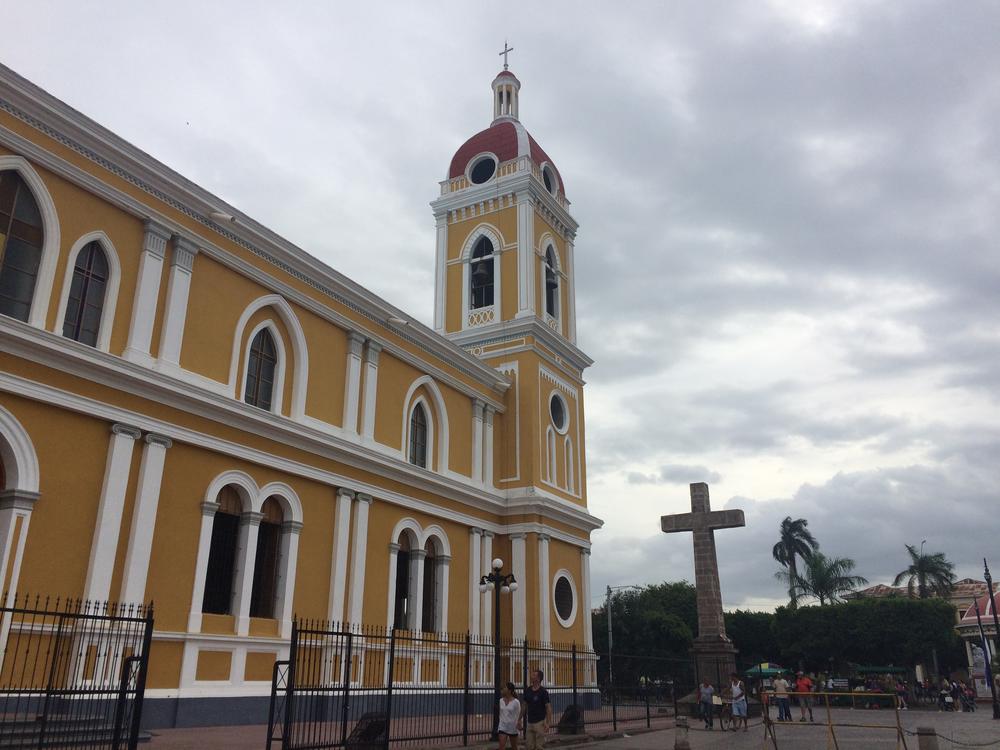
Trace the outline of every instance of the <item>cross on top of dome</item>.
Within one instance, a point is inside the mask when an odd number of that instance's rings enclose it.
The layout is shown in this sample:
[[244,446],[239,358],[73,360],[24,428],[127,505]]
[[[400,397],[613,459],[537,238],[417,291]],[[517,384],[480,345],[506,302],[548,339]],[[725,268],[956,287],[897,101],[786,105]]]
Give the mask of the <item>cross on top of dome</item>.
[[505,45],[504,50],[499,53],[499,55],[504,57],[504,71],[508,70],[508,55],[511,50],[512,52],[514,48],[508,46],[507,40],[505,38]]

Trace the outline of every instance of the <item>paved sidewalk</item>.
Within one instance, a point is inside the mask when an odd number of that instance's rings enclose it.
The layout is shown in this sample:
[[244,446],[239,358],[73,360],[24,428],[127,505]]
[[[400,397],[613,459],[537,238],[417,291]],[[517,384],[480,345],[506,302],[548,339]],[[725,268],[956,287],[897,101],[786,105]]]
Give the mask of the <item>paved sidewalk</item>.
[[[916,750],[917,740],[913,734],[918,726],[933,726],[938,732],[940,750],[961,750],[964,742],[988,750],[1000,750],[1000,721],[994,721],[987,705],[974,713],[943,713],[927,711],[913,711],[900,713],[906,745],[911,750]],[[266,726],[245,726],[156,730],[148,748],[155,750],[264,750],[266,743]],[[840,750],[877,750],[897,748],[894,712],[837,709],[833,713],[837,742]],[[707,731],[694,725],[688,734],[692,750],[760,750],[764,745],[764,731],[761,720],[751,720],[749,732]],[[824,724],[804,724],[794,722],[775,725],[778,750],[814,750],[827,747],[828,731]],[[674,743],[674,729],[640,733],[611,740],[602,740],[575,746],[588,750],[672,750]],[[560,743],[554,741],[549,744],[555,749]]]

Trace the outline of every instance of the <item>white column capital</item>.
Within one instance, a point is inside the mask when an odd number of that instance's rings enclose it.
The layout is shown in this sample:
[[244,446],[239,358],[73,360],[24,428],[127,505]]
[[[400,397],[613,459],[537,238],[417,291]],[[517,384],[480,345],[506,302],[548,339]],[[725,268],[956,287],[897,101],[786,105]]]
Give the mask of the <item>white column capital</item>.
[[470,531],[470,535],[474,535],[481,536],[483,533],[483,529],[482,529],[478,527],[471,527],[469,531]]
[[357,493],[355,498],[359,503],[363,503],[368,505],[372,504],[374,499],[370,494],[362,493]]
[[538,543],[547,543],[552,539],[548,534],[540,533],[538,535]]
[[298,521],[286,521],[281,526],[282,533],[289,533],[297,535],[300,533],[303,527],[303,523]]
[[449,565],[452,559],[451,555],[439,555],[436,559],[443,565]]
[[525,532],[516,532],[508,535],[509,540],[525,540],[527,536]]
[[165,253],[166,242],[170,239],[171,235],[170,230],[152,220],[147,220],[144,225],[145,232],[144,237],[143,250],[162,259]]
[[472,399],[474,418],[481,420],[484,418],[484,411],[486,407],[486,402],[482,399],[474,396]]
[[219,508],[219,503],[212,501],[205,501],[200,504],[201,511],[203,516],[214,517]]
[[393,542],[388,545],[389,552],[394,555],[398,553],[400,549],[400,544]]
[[364,335],[356,331],[350,330],[347,334],[350,354],[361,358],[363,345],[367,339]]
[[425,559],[427,555],[426,550],[420,549],[414,549],[409,552],[411,559],[419,561]]
[[7,510],[17,510],[30,512],[41,494],[24,490],[13,489],[0,492],[0,511]]
[[486,538],[491,539],[495,537],[495,536],[494,532],[487,530],[483,530],[482,533],[483,537]]
[[365,361],[376,366],[378,365],[379,355],[382,350],[382,345],[373,340],[369,340],[367,345]]
[[344,487],[337,488],[336,494],[338,498],[343,497],[350,499],[354,499],[356,495],[355,491]]
[[179,235],[173,235],[173,249],[172,266],[176,266],[190,273],[193,268],[194,257],[198,254],[199,250],[198,246],[191,241]]
[[589,548],[584,547],[579,551],[581,551],[581,555],[591,556],[591,549]]
[[241,525],[255,526],[259,526],[264,517],[263,513],[254,511],[245,511],[240,516]]
[[165,449],[169,449],[173,443],[171,439],[165,436],[153,433],[150,433],[145,436],[145,443],[149,445],[161,447]]
[[121,423],[115,423],[111,425],[111,432],[116,435],[137,440],[141,437],[141,430]]

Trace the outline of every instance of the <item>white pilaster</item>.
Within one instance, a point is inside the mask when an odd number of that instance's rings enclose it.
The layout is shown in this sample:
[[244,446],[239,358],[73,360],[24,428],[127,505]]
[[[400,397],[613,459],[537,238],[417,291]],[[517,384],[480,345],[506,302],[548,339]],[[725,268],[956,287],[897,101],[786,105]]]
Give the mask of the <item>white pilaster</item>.
[[411,586],[408,599],[411,604],[408,615],[407,624],[409,629],[415,631],[422,631],[423,615],[423,599],[426,551],[422,549],[412,549],[410,553],[410,582]]
[[519,586],[517,590],[512,593],[512,619],[513,625],[512,634],[515,639],[522,639],[526,637],[526,613],[527,591],[529,587],[526,572],[526,533],[514,533],[509,536],[511,543],[512,554],[511,569]]
[[105,473],[92,542],[90,558],[83,597],[88,600],[105,601],[109,599],[111,582],[118,544],[122,515],[130,472],[134,444],[141,434],[138,429],[120,424],[112,425]]
[[495,408],[488,405],[485,410],[483,465],[483,481],[486,486],[491,488],[494,487],[494,422]]
[[484,416],[485,402],[478,398],[472,398],[472,482],[483,483],[483,459],[484,447],[483,443],[484,431]]
[[[355,511],[353,545],[353,555],[351,561],[351,580],[349,596],[349,618],[351,623],[358,624],[362,622],[364,595],[364,586],[367,546],[369,510],[373,500],[369,494],[357,493],[355,501]],[[394,595],[394,590],[390,590],[390,597]]]
[[145,591],[166,453],[172,444],[171,440],[159,435],[147,434],[140,465],[136,500],[132,516],[131,528],[119,601],[125,603],[142,603],[145,599]]
[[278,564],[278,579],[276,583],[276,604],[275,617],[279,623],[279,635],[283,638],[290,638],[293,610],[294,591],[297,568],[297,552],[302,523],[297,521],[287,521],[282,524],[282,531],[280,553]]
[[382,349],[381,345],[374,341],[368,341],[365,359],[365,368],[363,414],[363,426],[362,435],[365,440],[374,440],[374,435],[379,355]]
[[538,534],[538,586],[539,616],[540,625],[539,638],[544,643],[551,643],[551,629],[549,565],[549,547],[550,537],[545,534]]
[[[38,493],[21,490],[7,490],[0,493],[0,580],[8,581],[7,599],[0,606],[11,606],[17,592],[18,581],[31,514],[35,503],[39,497]],[[0,638],[0,643],[5,643],[6,639]],[[6,636],[6,628],[0,635]],[[22,522],[18,530],[18,519]]]
[[469,572],[469,634],[477,637],[480,633],[480,614],[482,594],[479,590],[479,584],[482,573],[480,573],[482,529],[472,527],[470,531]]
[[400,545],[396,542],[392,542],[388,545],[389,553],[389,571],[387,609],[387,628],[392,629],[395,622],[396,614],[394,610],[396,588],[397,584],[398,562],[398,553],[400,549]]
[[575,266],[574,243],[572,238],[568,238],[565,243],[566,269],[567,318],[566,334],[571,343],[576,344],[577,340],[576,313],[575,284]]
[[350,533],[351,506],[355,496],[354,491],[344,488],[338,488],[336,495],[335,521],[328,618],[331,622],[340,623],[344,621],[344,612],[348,575],[347,567]]
[[348,331],[348,340],[347,367],[345,382],[343,429],[348,432],[357,433],[359,408],[362,348],[366,339],[363,335],[354,331]]
[[535,284],[535,266],[537,261],[534,250],[534,214],[532,200],[529,193],[518,195],[517,207],[518,275],[518,308],[517,317],[526,317],[534,314],[536,293]]
[[150,348],[158,298],[166,242],[170,237],[169,230],[151,221],[145,223],[145,232],[143,249],[141,254],[128,340],[123,356],[127,359],[145,364],[151,364]]
[[200,505],[202,514],[191,606],[189,611],[188,626],[188,632],[195,633],[200,632],[202,621],[202,611],[214,520],[214,516],[219,507],[217,502],[204,502]]
[[435,277],[434,320],[434,330],[440,333],[444,332],[445,322],[445,305],[447,297],[446,281],[447,259],[447,212],[436,217],[436,244]]
[[[484,530],[482,534],[482,545],[480,567],[481,575],[489,574],[492,570],[494,532]],[[492,607],[493,597],[491,593],[479,596],[482,605],[481,626],[481,632],[492,637],[493,631]]]
[[590,566],[591,556],[591,550],[581,547],[581,559],[582,581],[581,601],[578,605],[583,620],[584,630],[584,646],[587,651],[593,651],[592,605],[591,600],[592,595],[591,586],[591,570]]
[[438,558],[435,574],[437,577],[437,587],[440,599],[440,617],[438,623],[438,632],[448,633],[448,622],[450,567],[451,557],[447,555],[441,555]]
[[263,518],[263,513],[250,511],[242,513],[239,534],[239,542],[236,554],[237,568],[234,576],[235,582],[234,598],[237,630],[237,635],[245,636],[249,633],[250,609],[257,543],[260,523]]
[[187,311],[193,264],[198,248],[188,240],[175,235],[173,239],[173,254],[168,282],[166,303],[158,358],[172,365],[178,365],[180,356]]

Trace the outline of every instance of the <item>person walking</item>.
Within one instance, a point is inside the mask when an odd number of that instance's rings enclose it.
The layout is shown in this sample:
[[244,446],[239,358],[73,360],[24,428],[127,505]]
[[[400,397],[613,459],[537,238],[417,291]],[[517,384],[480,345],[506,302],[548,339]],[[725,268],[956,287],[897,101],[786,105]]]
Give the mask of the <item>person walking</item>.
[[773,688],[778,705],[778,721],[792,721],[790,709],[789,694],[789,684],[783,673],[773,681]]
[[731,681],[730,690],[732,702],[731,708],[732,720],[732,731],[737,731],[739,723],[742,721],[744,732],[748,731],[748,708],[746,692],[744,684],[740,679],[738,674],[734,672],[730,676]]
[[705,677],[699,687],[699,704],[706,729],[713,730],[714,723],[713,719],[714,709],[713,701],[714,695],[714,688]]
[[524,692],[521,719],[526,725],[526,750],[543,750],[545,743],[545,738],[552,721],[552,708],[548,692],[541,684],[544,676],[540,670],[532,670],[531,675],[531,683],[528,689]]
[[814,687],[811,678],[800,670],[797,675],[795,686],[800,709],[800,722],[806,722],[806,712],[808,709],[809,718],[809,722],[813,722],[812,702],[811,695]]
[[521,719],[521,704],[516,696],[515,685],[511,682],[507,682],[502,689],[499,704],[499,724],[498,728],[499,750],[505,750],[508,746],[513,750],[518,750],[518,739],[520,730],[523,725]]

